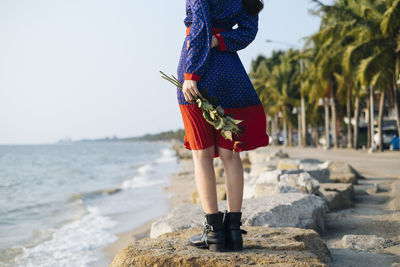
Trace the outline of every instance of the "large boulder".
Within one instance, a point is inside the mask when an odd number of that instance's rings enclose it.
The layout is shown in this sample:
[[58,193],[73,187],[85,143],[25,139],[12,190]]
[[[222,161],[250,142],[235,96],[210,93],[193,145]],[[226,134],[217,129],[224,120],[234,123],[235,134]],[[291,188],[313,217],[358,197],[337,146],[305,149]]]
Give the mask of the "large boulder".
[[398,180],[396,181],[394,181],[391,186],[391,193],[392,199],[388,204],[388,209],[396,211],[400,211],[400,181]]
[[284,170],[299,169],[301,160],[297,159],[283,159],[279,161],[277,168],[279,170]]
[[319,188],[320,185],[318,181],[310,176],[307,172],[301,172],[303,173],[295,174],[284,174],[279,176],[279,181],[277,184],[278,189],[279,187],[279,192],[283,193],[290,192],[301,192],[305,193],[314,194],[318,192]]
[[155,239],[147,238],[136,241],[132,243],[126,248],[120,251],[115,257],[110,267],[147,266],[202,266],[207,267],[252,266],[327,266],[330,262],[330,252],[320,237],[315,231],[295,228],[285,228],[277,229],[262,227],[254,227],[246,226],[248,234],[243,236],[244,242],[244,248],[240,253],[236,252],[212,252],[207,249],[201,249],[188,245],[189,236],[198,235],[202,232],[202,228],[192,228],[164,234]]
[[350,207],[353,205],[354,191],[354,186],[350,183],[321,183],[319,190],[322,196],[326,199],[329,209],[333,210]]
[[243,198],[247,199],[248,198],[252,198],[266,195],[272,193],[277,193],[277,190],[275,189],[276,185],[279,181],[279,177],[282,171],[278,170],[272,170],[270,171],[265,171],[258,175],[252,175],[250,174],[245,176],[245,178]]
[[[287,193],[267,196],[251,199],[244,199],[242,207],[242,219],[243,225],[277,227],[293,227],[313,229],[321,233],[325,232],[326,228],[325,218],[327,209],[325,200],[318,196],[299,193]],[[187,204],[175,208],[169,213],[161,217],[152,223],[150,237],[154,238],[162,234],[188,228],[201,227],[204,221],[204,213],[200,204]],[[226,201],[218,201],[220,211],[227,209],[227,205]]]
[[[348,183],[357,184],[359,179],[363,178],[357,171],[348,164],[343,162],[337,161],[332,162],[327,162],[318,166],[319,167],[314,169],[310,168],[307,171],[310,175],[317,180],[322,183]],[[326,168],[323,167],[326,166]]]
[[358,179],[362,176],[353,168],[348,164],[343,162],[337,161],[333,161],[335,162],[330,163],[328,169],[329,167],[329,174],[330,172],[329,180],[333,182],[358,184],[357,183]]
[[318,193],[319,186],[319,182],[313,178],[306,172],[294,171],[289,171],[275,170],[273,171],[268,171],[263,173],[257,177],[254,177],[246,181],[244,193],[244,198],[252,198],[267,195],[281,193],[300,192],[305,193],[314,194]]

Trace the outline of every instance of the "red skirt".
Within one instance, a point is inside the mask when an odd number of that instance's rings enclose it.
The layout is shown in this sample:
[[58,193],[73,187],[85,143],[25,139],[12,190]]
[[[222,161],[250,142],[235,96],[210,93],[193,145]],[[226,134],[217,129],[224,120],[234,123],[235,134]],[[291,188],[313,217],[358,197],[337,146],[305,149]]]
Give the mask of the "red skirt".
[[[214,145],[214,157],[219,157],[217,147],[219,147],[238,152],[250,150],[260,147],[269,145],[269,137],[266,131],[266,118],[262,104],[249,106],[242,108],[224,108],[225,114],[232,114],[235,120],[243,120],[239,125],[243,131],[239,136],[235,136],[232,141],[221,136],[221,130],[217,130],[205,120],[202,115],[202,111],[195,103],[188,105],[179,105],[185,130],[184,144],[187,149],[192,150],[202,150],[210,147]],[[236,140],[240,142],[235,145],[235,144]]]

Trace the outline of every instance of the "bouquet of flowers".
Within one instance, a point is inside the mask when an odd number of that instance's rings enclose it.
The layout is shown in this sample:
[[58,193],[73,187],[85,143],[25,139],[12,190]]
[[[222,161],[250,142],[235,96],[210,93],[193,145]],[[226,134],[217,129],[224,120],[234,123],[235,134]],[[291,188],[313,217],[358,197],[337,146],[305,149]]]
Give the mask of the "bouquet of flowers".
[[[224,109],[220,106],[216,106],[216,107],[212,104],[204,97],[194,96],[196,102],[198,107],[202,109],[204,119],[210,124],[217,130],[221,130],[221,134],[224,138],[233,141],[234,134],[239,135],[243,132],[239,127],[239,125],[243,120],[235,120],[232,114],[225,114]],[[164,79],[170,82],[182,90],[183,86],[181,82],[173,75],[170,77],[161,71],[160,72]],[[235,141],[234,145],[234,149],[236,151],[237,145],[241,143],[240,141]]]

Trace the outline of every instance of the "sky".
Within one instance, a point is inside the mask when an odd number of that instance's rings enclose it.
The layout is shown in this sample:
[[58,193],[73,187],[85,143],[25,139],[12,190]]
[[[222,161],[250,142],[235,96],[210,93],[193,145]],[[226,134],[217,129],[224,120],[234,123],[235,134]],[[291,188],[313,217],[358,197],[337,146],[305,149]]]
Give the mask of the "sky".
[[[185,34],[185,0],[155,0],[151,1],[121,0],[0,0],[0,144],[33,144],[52,143],[65,138],[76,140],[87,138],[101,138],[115,135],[121,138],[184,128],[177,100],[175,87],[160,78],[159,70],[175,75]],[[303,45],[303,37],[316,33],[321,18],[310,15],[309,10],[316,6],[308,0],[264,0],[265,8],[260,14],[259,31],[254,42],[238,53],[244,66],[249,72],[251,61],[261,54],[267,56],[275,49],[285,49]],[[266,43],[267,38],[281,43]]]

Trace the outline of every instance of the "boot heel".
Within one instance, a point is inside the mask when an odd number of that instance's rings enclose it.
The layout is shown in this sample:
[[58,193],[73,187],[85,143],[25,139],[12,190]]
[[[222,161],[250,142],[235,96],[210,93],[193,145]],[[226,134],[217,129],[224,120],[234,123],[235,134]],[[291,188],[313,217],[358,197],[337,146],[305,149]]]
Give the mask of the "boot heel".
[[243,243],[236,242],[232,242],[234,243],[231,243],[231,250],[235,251],[239,251],[243,250]]
[[209,250],[214,252],[223,251],[224,251],[224,245],[222,243],[219,243],[215,244],[209,244],[208,247],[209,245]]

